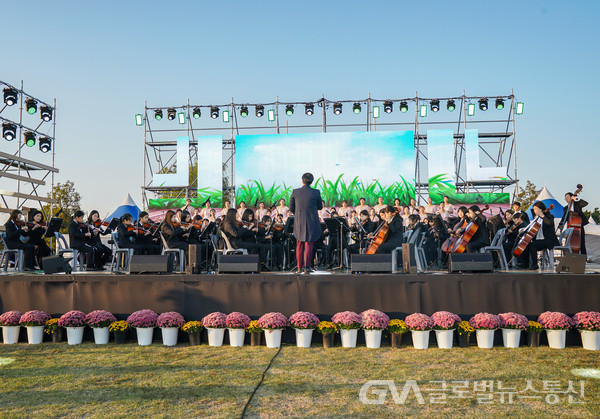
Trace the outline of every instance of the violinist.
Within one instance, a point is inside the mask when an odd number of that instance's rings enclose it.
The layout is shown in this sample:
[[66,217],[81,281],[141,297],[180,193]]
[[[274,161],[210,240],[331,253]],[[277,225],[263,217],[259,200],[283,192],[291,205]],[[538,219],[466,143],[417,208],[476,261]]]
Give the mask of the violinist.
[[466,245],[466,253],[478,253],[480,249],[490,244],[486,218],[481,212],[480,208],[476,205],[472,205],[468,210],[468,215],[471,221],[478,226],[477,230]]
[[43,268],[42,259],[51,254],[51,250],[48,246],[44,238],[45,233],[47,232],[47,226],[41,211],[35,211],[32,218],[32,226],[29,232],[29,239],[27,243],[35,246],[34,253],[37,264],[42,270]]
[[165,218],[161,228],[162,233],[170,248],[176,248],[184,250],[187,252],[189,248],[189,238],[191,225],[183,226],[178,220],[177,224],[174,220],[174,212],[170,210],[165,214]]
[[237,210],[230,208],[227,212],[221,226],[221,228],[234,248],[244,248],[254,254],[259,253],[259,259],[263,265],[266,261],[266,254],[268,246],[256,243],[255,236],[251,230],[251,228],[248,224],[240,225],[236,222]]
[[[584,254],[587,255],[585,240],[585,230],[584,226],[590,223],[588,219],[584,214],[582,209],[588,205],[587,201],[575,197],[573,193],[569,192],[565,194],[565,201],[567,204],[563,209],[563,215],[560,222],[558,227],[562,231],[564,227],[569,221],[569,207],[571,207],[571,212],[575,212],[579,216],[581,220],[580,237],[580,254]],[[571,201],[573,203],[571,206]]]
[[21,242],[21,236],[30,236],[30,231],[26,224],[22,219],[22,212],[19,210],[13,210],[10,214],[9,220],[5,223],[6,237],[5,239],[6,245],[9,249],[22,249],[24,254],[23,269],[26,271],[35,271],[34,262],[34,245]]
[[130,248],[134,249],[134,254],[139,255],[144,254],[144,246],[140,243],[137,242],[138,233],[136,228],[133,223],[133,218],[131,214],[127,213],[121,217],[121,221],[117,228],[117,232],[118,244],[120,248]]
[[281,232],[272,228],[271,224],[272,220],[268,214],[262,217],[262,222],[258,226],[258,230],[256,235],[258,244],[259,243],[265,244],[270,247],[271,253],[271,263],[272,267],[278,270],[282,270],[283,266],[283,246],[276,236],[281,234]]
[[372,233],[375,231],[375,227],[373,223],[370,219],[367,210],[362,210],[359,217],[358,229],[360,234],[360,238],[357,242],[353,244],[348,246],[349,253],[359,253],[359,250],[366,247],[367,241],[366,239],[367,235]]
[[[389,231],[386,241],[379,245],[377,249],[377,253],[391,253],[396,248],[402,246],[403,240],[404,228],[402,219],[396,212],[394,206],[387,206],[383,211],[383,219],[387,224]],[[375,235],[372,233],[367,236],[369,239]]]
[[87,243],[96,248],[96,253],[97,257],[103,258],[106,262],[112,258],[112,253],[111,249],[103,244],[101,240],[100,236],[104,236],[110,234],[111,230],[107,227],[103,232],[101,229],[101,225],[104,223],[99,218],[99,214],[97,210],[92,210],[89,215],[87,222],[88,226],[88,230],[92,233],[90,237],[86,240]]
[[[542,225],[534,239],[529,244],[525,249],[519,258],[519,268],[527,268],[531,270],[535,270],[539,269],[537,253],[538,251],[546,249],[552,249],[559,244],[554,228],[554,218],[543,202],[539,201],[533,204],[532,211],[535,219],[539,218],[542,224]],[[532,221],[528,227],[534,223]]]
[[[156,225],[150,220],[149,215],[146,211],[142,211],[139,216],[138,227],[139,225],[138,232],[135,237],[136,243],[142,245],[143,254],[160,255],[162,250],[158,235],[158,226]],[[153,232],[152,228],[156,228],[156,231]],[[143,230],[144,234],[138,234]]]
[[93,234],[89,231],[89,226],[84,221],[84,213],[80,209],[74,212],[73,218],[68,227],[70,247],[77,250],[80,253],[84,255],[86,262],[86,270],[103,270],[104,260],[96,256],[97,249],[87,242]]

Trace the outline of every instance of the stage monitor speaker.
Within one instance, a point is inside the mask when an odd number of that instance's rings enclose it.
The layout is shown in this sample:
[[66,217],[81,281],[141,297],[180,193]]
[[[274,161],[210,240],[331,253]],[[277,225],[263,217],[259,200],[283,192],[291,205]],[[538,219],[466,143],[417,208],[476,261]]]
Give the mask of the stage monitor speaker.
[[218,264],[218,273],[243,273],[260,272],[260,267],[259,256],[254,254],[242,255],[244,254],[236,254],[232,255],[221,255]]
[[351,272],[379,272],[392,273],[392,254],[351,254]]
[[586,265],[587,256],[582,254],[570,254],[568,253],[561,257],[557,258],[559,262],[556,268],[556,273],[561,273],[565,272],[567,273],[584,274]]
[[412,243],[402,243],[402,269],[404,273],[413,274],[417,274],[417,266],[415,256],[415,245]]
[[132,255],[129,265],[129,274],[138,273],[167,273],[172,272],[172,263],[169,263],[170,255]]
[[188,250],[188,264],[186,268],[186,273],[191,274],[196,274],[200,273],[201,267],[202,258],[200,245],[190,244]]
[[43,269],[45,274],[66,273],[68,274],[72,272],[72,268],[69,263],[73,258],[65,258],[61,255],[56,255],[42,258]]
[[491,254],[487,253],[451,253],[449,256],[449,272],[456,272],[460,271],[467,272],[493,272],[493,258]]

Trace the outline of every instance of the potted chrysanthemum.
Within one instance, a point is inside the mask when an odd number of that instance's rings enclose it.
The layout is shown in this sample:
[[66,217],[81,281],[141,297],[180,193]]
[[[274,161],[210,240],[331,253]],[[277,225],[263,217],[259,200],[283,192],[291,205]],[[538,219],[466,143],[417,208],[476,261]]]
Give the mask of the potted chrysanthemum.
[[209,314],[202,319],[202,323],[207,330],[209,345],[212,346],[222,346],[223,342],[226,325],[226,314],[221,312],[214,312]]
[[258,324],[265,332],[265,336],[266,346],[269,348],[277,348],[281,346],[281,338],[283,329],[288,326],[288,318],[279,312],[271,312],[266,314],[265,314],[258,319]]
[[387,329],[390,334],[391,338],[391,347],[397,349],[401,348],[402,336],[409,330],[404,320],[396,319],[390,319]]
[[339,329],[335,323],[327,321],[321,321],[317,326],[317,330],[322,334],[323,342],[323,348],[331,348],[334,346],[335,334]]
[[232,312],[226,316],[226,325],[228,329],[229,338],[230,346],[237,347],[242,347],[244,343],[246,329],[250,323],[251,320],[250,317],[243,313],[239,312]]
[[527,345],[531,347],[539,347],[540,337],[542,330],[543,332],[543,327],[540,323],[533,321],[529,321],[527,329]]
[[82,343],[83,338],[83,334],[85,327],[85,321],[86,315],[84,312],[77,310],[73,310],[64,314],[60,317],[58,322],[58,326],[65,328],[67,332],[67,341],[69,345],[77,345]]
[[479,348],[489,349],[493,347],[494,335],[495,330],[500,326],[500,318],[494,314],[486,313],[478,313],[469,320],[470,325],[476,330],[477,343]]
[[447,311],[438,311],[431,316],[434,324],[433,328],[435,332],[438,348],[447,349],[452,349],[453,343],[454,331],[461,319],[458,315]]
[[509,348],[518,348],[522,330],[526,330],[529,324],[528,319],[523,315],[512,312],[502,313],[498,314],[500,321],[500,326],[502,329],[502,334],[504,347]]
[[201,333],[203,326],[200,321],[188,321],[181,327],[182,331],[186,332],[188,335],[190,346],[195,346],[200,345],[201,341]]
[[248,333],[250,333],[251,342],[251,346],[261,346],[261,343],[262,329],[258,324],[258,320],[252,320],[249,324],[247,329]]
[[52,343],[60,343],[63,339],[63,333],[64,329],[58,326],[58,318],[51,318],[45,322],[44,332],[52,337]]
[[19,322],[21,326],[25,326],[27,330],[28,344],[41,344],[43,340],[43,333],[46,321],[47,321],[52,317],[46,313],[42,311],[36,310],[32,310],[27,312],[22,315]]
[[130,327],[125,320],[121,320],[113,322],[109,325],[109,332],[114,332],[115,342],[117,344],[126,344],[127,331],[131,328]]
[[380,348],[381,344],[382,331],[387,328],[390,320],[386,314],[376,309],[369,309],[361,313],[362,320],[361,325],[364,332],[366,345],[367,348],[375,349]]
[[464,320],[457,323],[458,342],[458,346],[462,348],[468,348],[470,341],[470,336],[475,330],[468,321]]
[[567,315],[563,313],[546,311],[539,316],[537,321],[543,326],[546,331],[549,347],[556,349],[564,349],[566,341],[566,332],[573,324],[573,320]]
[[158,314],[150,309],[142,309],[144,310],[139,310],[131,314],[126,321],[128,325],[136,328],[136,333],[139,346],[147,346],[152,344],[154,329],[157,325]]
[[311,344],[313,331],[318,325],[320,321],[318,317],[312,313],[299,311],[293,314],[289,319],[290,325],[295,329],[296,341],[297,347],[310,348]]
[[598,312],[583,311],[575,314],[572,319],[575,327],[577,328],[581,336],[583,348],[589,350],[600,350],[600,313]]
[[414,349],[426,349],[428,348],[430,332],[434,324],[432,318],[422,313],[414,313],[406,317],[405,322],[406,325],[411,332]]
[[85,323],[93,329],[94,337],[95,344],[108,344],[109,340],[110,333],[109,328],[110,324],[117,320],[115,316],[111,313],[105,310],[96,310],[87,314],[85,318]]
[[177,345],[178,336],[179,328],[185,324],[185,319],[180,313],[172,311],[173,312],[169,312],[161,313],[157,318],[157,326],[161,328],[161,333],[164,346],[173,346]]
[[358,331],[362,324],[362,317],[361,315],[351,311],[343,311],[335,314],[332,318],[332,322],[336,324],[340,330],[340,332],[342,347],[347,348],[352,348],[356,346]]
[[20,329],[20,321],[22,314],[21,312],[12,310],[4,313],[0,317],[0,326],[2,326],[3,336],[3,340],[4,344],[15,344],[18,342]]

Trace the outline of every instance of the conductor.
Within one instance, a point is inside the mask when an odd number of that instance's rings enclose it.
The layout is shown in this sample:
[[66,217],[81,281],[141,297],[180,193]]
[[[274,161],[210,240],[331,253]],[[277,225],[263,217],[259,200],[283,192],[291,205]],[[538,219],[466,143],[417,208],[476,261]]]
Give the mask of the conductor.
[[290,209],[294,216],[294,235],[297,241],[296,252],[297,265],[299,273],[310,273],[313,256],[313,250],[314,242],[320,239],[321,233],[321,229],[318,211],[323,208],[323,204],[319,190],[310,187],[315,177],[310,173],[305,173],[302,176],[303,187],[293,190],[290,201]]

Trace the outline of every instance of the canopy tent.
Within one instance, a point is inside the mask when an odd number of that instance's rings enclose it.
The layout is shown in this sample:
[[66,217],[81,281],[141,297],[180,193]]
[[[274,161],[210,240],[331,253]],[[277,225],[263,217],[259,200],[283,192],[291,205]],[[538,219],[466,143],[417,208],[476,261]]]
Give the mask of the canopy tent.
[[540,201],[548,208],[552,205],[554,205],[554,207],[550,212],[559,222],[563,215],[563,206],[554,197],[548,190],[545,186],[544,186],[539,194],[533,203]]
[[141,211],[139,207],[135,203],[129,193],[127,196],[110,216],[107,217],[106,221],[110,221],[114,218],[119,218],[127,213],[132,214],[133,220],[137,220]]

